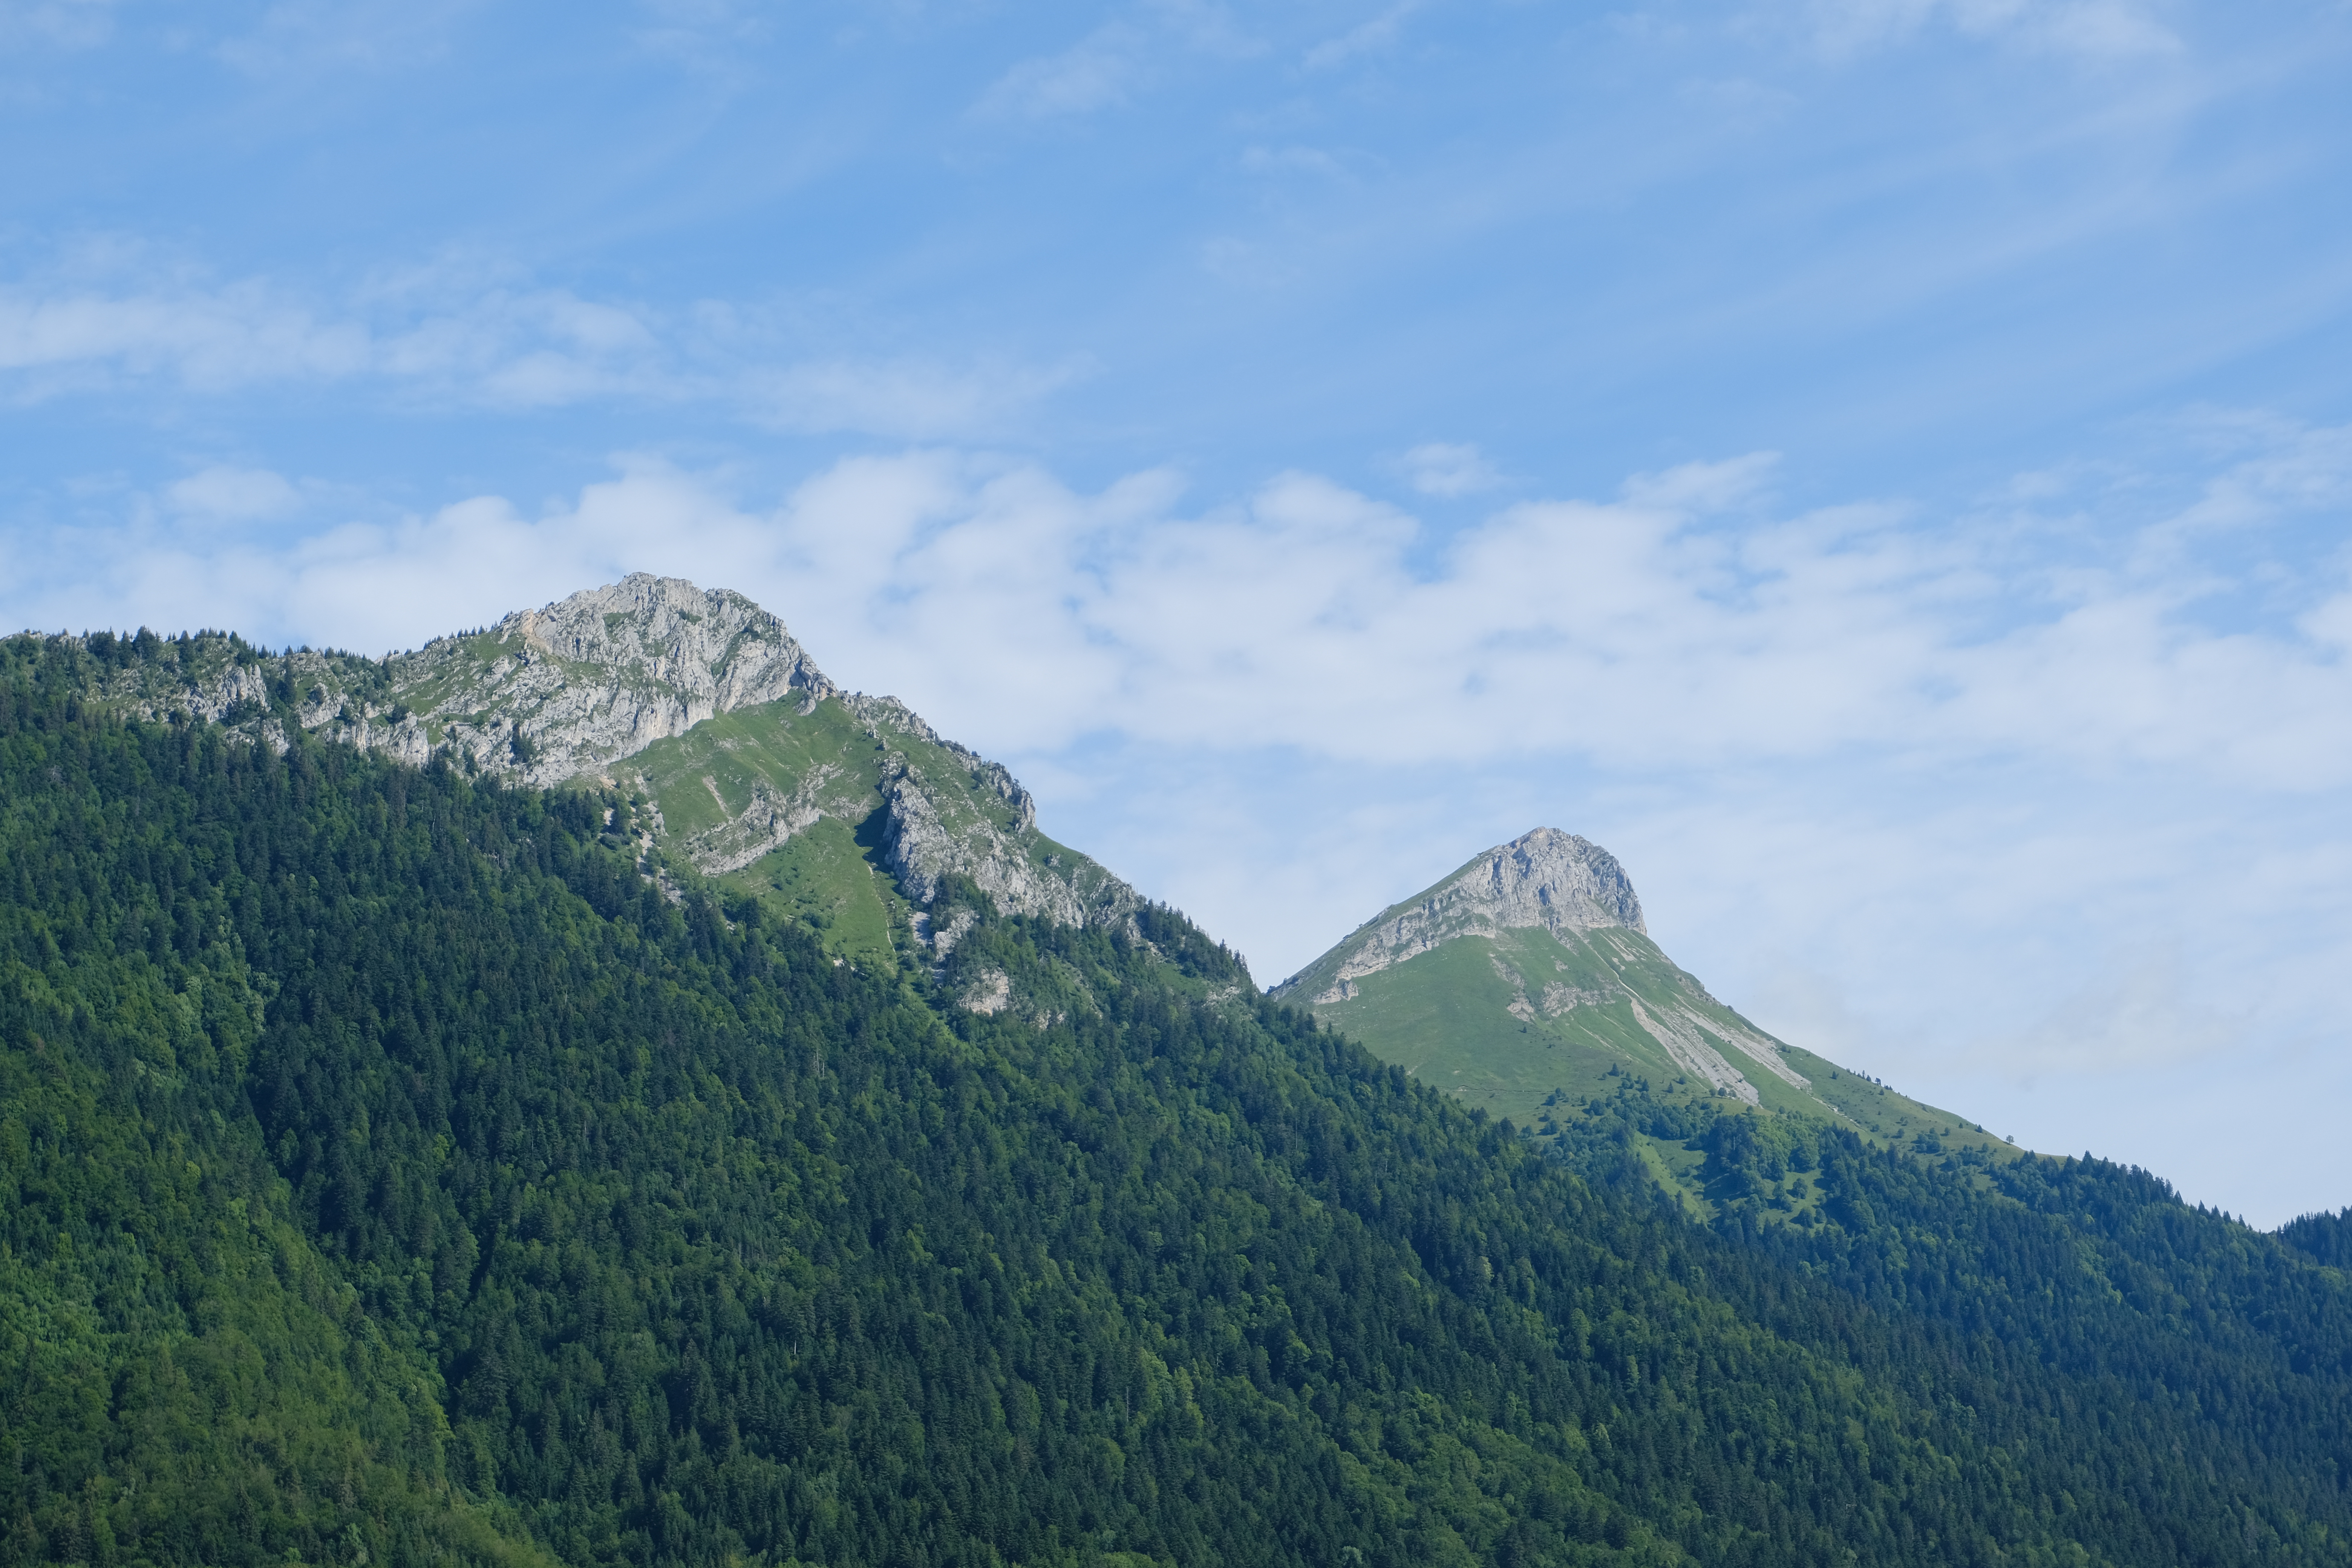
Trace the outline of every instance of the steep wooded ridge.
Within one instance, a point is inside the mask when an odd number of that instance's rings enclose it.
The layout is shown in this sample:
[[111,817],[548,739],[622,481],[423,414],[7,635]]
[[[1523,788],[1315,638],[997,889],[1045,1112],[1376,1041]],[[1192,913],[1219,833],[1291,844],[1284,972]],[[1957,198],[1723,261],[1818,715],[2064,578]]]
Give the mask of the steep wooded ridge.
[[[1181,1564],[1241,1563],[2340,1563],[2352,1562],[2352,1336],[2336,1221],[2267,1237],[2179,1202],[2154,1178],[2096,1162],[1949,1157],[1621,1078],[1546,1149],[1254,988],[1234,957],[1172,911],[1133,898],[1040,910],[950,864],[924,868],[879,829],[894,751],[934,802],[951,785],[1038,876],[1079,885],[981,763],[803,684],[592,764],[555,790],[464,747],[436,742],[419,764],[334,740],[295,662],[233,641],[20,637],[0,644],[0,1551],[10,1563]],[[864,816],[824,815],[749,865],[706,873],[685,853],[687,782],[725,811],[730,782],[836,762],[874,768]],[[1715,1190],[1806,1179],[1813,1223],[1768,1226],[1734,1202],[1704,1225],[1657,1201],[1639,1141],[1674,1133],[1705,1152]],[[225,724],[178,700],[135,709],[214,654],[248,673]],[[863,935],[849,893],[870,882],[883,921]]]

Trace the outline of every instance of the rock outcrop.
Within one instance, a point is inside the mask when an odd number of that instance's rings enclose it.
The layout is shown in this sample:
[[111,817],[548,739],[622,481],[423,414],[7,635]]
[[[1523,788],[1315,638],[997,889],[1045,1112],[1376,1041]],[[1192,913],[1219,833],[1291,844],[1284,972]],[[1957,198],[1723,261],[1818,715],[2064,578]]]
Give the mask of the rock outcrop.
[[1621,865],[1608,851],[1582,837],[1544,826],[1488,851],[1412,904],[1386,911],[1370,930],[1354,938],[1331,981],[1334,991],[1316,997],[1318,1003],[1343,999],[1337,988],[1461,937],[1538,926],[1559,936],[1612,925],[1647,933],[1638,898]]
[[418,720],[478,766],[542,785],[598,771],[714,716],[796,695],[813,703],[837,692],[780,620],[738,593],[701,589],[686,581],[635,573],[616,584],[583,592],[535,610],[515,612],[481,634],[444,637],[392,661],[392,689]]
[[707,875],[724,875],[752,864],[829,815],[840,814],[828,798],[843,770],[821,764],[786,795],[762,784],[755,788],[751,806],[719,827],[688,839],[683,847],[688,857]]
[[[1065,866],[1062,856],[1044,847],[1035,831],[1035,800],[1003,766],[942,737],[896,699],[856,696],[845,700],[877,739],[919,741],[922,746],[893,746],[883,759],[880,786],[885,863],[911,900],[929,905],[948,876],[967,877],[1003,912],[1076,926],[1129,924],[1142,900],[1130,886],[1080,858]],[[976,815],[963,805],[976,794],[1001,805],[999,816]],[[968,791],[947,787],[949,780],[931,776],[944,767],[961,771],[975,788]]]

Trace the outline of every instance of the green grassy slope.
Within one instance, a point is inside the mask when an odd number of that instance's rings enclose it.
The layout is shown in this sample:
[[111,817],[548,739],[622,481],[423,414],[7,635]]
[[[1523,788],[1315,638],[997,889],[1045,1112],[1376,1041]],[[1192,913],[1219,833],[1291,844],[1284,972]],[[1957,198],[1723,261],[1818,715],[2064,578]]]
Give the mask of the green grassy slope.
[[888,963],[902,946],[916,908],[886,873],[878,812],[885,792],[901,769],[918,780],[947,833],[968,834],[985,822],[1041,872],[1090,894],[1112,880],[1099,865],[1020,822],[975,757],[935,741],[914,717],[894,705],[829,697],[804,712],[796,701],[782,701],[719,716],[614,765],[615,784],[652,803],[659,826],[658,841],[669,856],[712,866],[714,853],[746,842],[729,829],[755,813],[762,799],[798,802],[819,817],[755,860],[718,872],[720,883],[819,930],[829,951],[862,963]]
[[790,702],[719,716],[617,764],[614,777],[654,805],[661,826],[660,842],[676,856],[691,856],[688,846],[723,828],[752,807],[761,795],[803,800],[823,816],[776,849],[725,876],[730,886],[756,895],[785,918],[802,920],[821,932],[828,950],[859,963],[888,963],[897,952],[892,933],[907,925],[910,906],[879,870],[878,846],[857,832],[880,803],[881,768],[887,748],[836,698],[803,715]]
[[[1630,1074],[1665,1098],[1720,1098],[1706,1082],[1686,1071],[1633,1011],[1637,999],[1655,1016],[1685,1008],[1717,1025],[1700,1037],[1754,1086],[1762,1110],[1830,1121],[1876,1142],[1907,1142],[1927,1132],[1953,1146],[2007,1152],[2009,1145],[1954,1114],[1905,1097],[1815,1055],[1774,1040],[1780,1058],[1806,1084],[1793,1085],[1761,1067],[1736,1043],[1762,1031],[1713,998],[1641,932],[1620,928],[1574,933],[1568,941],[1534,927],[1460,939],[1351,982],[1354,995],[1312,1005],[1315,1014],[1430,1084],[1528,1128],[1564,1119],[1589,1099],[1613,1092],[1619,1079]],[[1567,986],[1591,998],[1551,1015],[1528,1002],[1546,984]],[[1310,982],[1300,982],[1286,992],[1298,996]]]

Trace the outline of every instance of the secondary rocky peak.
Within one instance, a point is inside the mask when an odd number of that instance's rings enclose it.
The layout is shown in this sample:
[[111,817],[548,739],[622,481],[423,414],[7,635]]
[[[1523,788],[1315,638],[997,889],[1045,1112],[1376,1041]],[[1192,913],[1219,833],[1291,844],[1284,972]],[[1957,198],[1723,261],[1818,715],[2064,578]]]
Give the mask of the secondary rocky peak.
[[1625,927],[1647,934],[1639,900],[1621,864],[1606,849],[1580,837],[1549,827],[1539,827],[1485,852],[1444,882],[1407,903],[1388,910],[1360,939],[1339,977],[1371,972],[1457,937],[1503,930],[1541,927],[1558,935],[1605,927]]
[[[1764,1102],[1758,1069],[1813,1109],[1825,1111],[1805,1079],[1783,1059],[1781,1046],[1717,1001],[1650,942],[1640,900],[1616,857],[1582,837],[1541,827],[1485,851],[1421,894],[1390,908],[1277,988],[1361,1037],[1377,1053],[1414,1071],[1441,1070],[1433,1081],[1464,1092],[1475,1080],[1491,1101],[1496,1085],[1516,1080],[1524,1113],[1557,1104],[1556,1095],[1599,1063],[1653,1071],[1755,1105]],[[1464,938],[1486,948],[1482,961],[1408,963]]]
[[1383,913],[1290,984],[1315,977],[1317,987],[1332,986],[1331,997],[1345,994],[1349,983],[1460,938],[1517,929],[1542,928],[1559,936],[1601,928],[1625,928],[1647,934],[1640,901],[1620,862],[1604,848],[1579,836],[1539,826],[1517,838],[1484,852],[1441,883]]
[[1475,910],[1493,924],[1506,929],[1540,926],[1558,933],[1618,925],[1647,933],[1640,901],[1620,862],[1605,849],[1581,837],[1539,826],[1518,838],[1493,848],[1432,896],[1432,904]]

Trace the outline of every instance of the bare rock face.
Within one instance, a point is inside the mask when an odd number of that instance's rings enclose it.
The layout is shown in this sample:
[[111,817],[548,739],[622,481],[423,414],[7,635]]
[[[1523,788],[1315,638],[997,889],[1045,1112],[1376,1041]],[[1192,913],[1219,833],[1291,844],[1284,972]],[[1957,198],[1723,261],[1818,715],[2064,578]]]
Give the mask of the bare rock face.
[[683,847],[688,857],[706,874],[723,875],[751,865],[830,814],[844,815],[830,796],[844,770],[820,764],[786,796],[764,785],[756,788],[751,806],[719,827],[688,839]]
[[542,786],[602,768],[719,714],[800,694],[814,702],[836,691],[777,618],[738,593],[701,589],[683,580],[633,574],[620,582],[507,616],[485,633],[441,638],[394,661],[393,683],[423,719],[478,764]]
[[982,972],[970,983],[957,999],[957,1005],[966,1010],[985,1015],[993,1015],[1012,1006],[1013,998],[1008,976],[1002,970],[989,969]]
[[941,880],[950,874],[966,876],[1002,912],[1075,926],[1116,924],[1129,920],[1141,901],[1126,883],[1107,875],[1090,880],[1076,874],[1066,879],[1036,864],[1020,834],[1018,816],[1003,830],[992,824],[967,824],[950,831],[919,774],[908,769],[890,780],[884,797],[886,864],[911,900],[928,905],[936,899]]
[[[943,738],[896,699],[855,695],[845,700],[877,739],[919,741],[924,745],[892,747],[884,758],[880,783],[885,863],[911,900],[927,906],[936,900],[942,880],[951,875],[967,877],[1003,913],[1079,926],[1130,922],[1142,900],[1131,887],[1087,860],[1066,866],[1038,851],[1035,800],[1004,767]],[[957,804],[969,796],[932,774],[943,766],[961,770],[1002,808],[1002,816],[976,817]]]
[[[751,806],[680,847],[705,873],[724,874],[751,864],[828,815],[854,822],[882,809],[886,865],[917,903],[931,903],[945,876],[968,876],[1003,911],[1075,925],[1127,921],[1139,901],[1130,888],[1090,864],[1059,868],[1035,853],[1035,802],[1005,768],[945,739],[897,699],[839,691],[774,616],[740,595],[640,574],[541,608],[510,615],[483,634],[442,639],[396,662],[393,684],[419,709],[404,729],[383,731],[378,744],[424,748],[428,726],[478,765],[542,785],[602,770],[716,715],[799,696],[803,713],[837,698],[886,750],[877,780],[822,766],[787,788],[759,786]],[[975,818],[968,803],[974,795],[995,801],[1003,815]]]
[[[366,736],[368,743],[413,763],[424,763],[430,750],[420,725],[398,723],[349,701],[335,658],[305,649],[271,657],[222,633],[206,632],[188,638],[157,640],[148,658],[101,681],[100,693],[127,715],[155,722],[175,716],[239,727],[247,737],[283,754],[290,743],[289,724],[305,731],[330,730],[344,740]],[[88,639],[65,639],[85,646]]]
[[1334,1002],[1352,994],[1351,982],[1459,938],[1511,929],[1540,927],[1558,936],[1601,928],[1622,927],[1647,934],[1638,897],[1618,860],[1605,849],[1578,836],[1542,826],[1490,850],[1408,908],[1388,911],[1372,930],[1359,935],[1332,981]]

